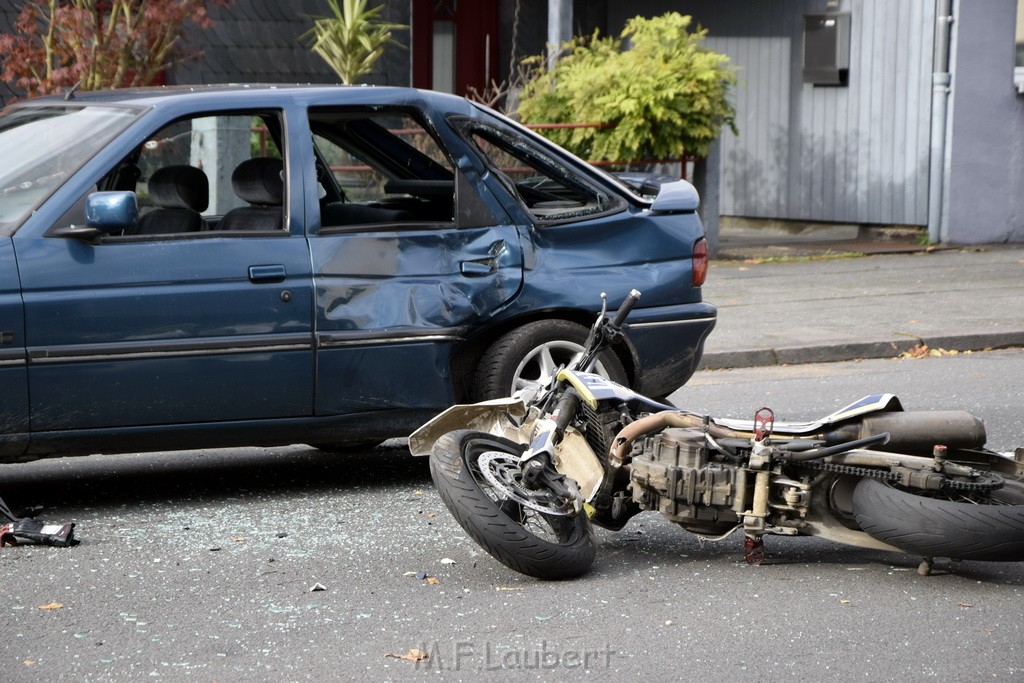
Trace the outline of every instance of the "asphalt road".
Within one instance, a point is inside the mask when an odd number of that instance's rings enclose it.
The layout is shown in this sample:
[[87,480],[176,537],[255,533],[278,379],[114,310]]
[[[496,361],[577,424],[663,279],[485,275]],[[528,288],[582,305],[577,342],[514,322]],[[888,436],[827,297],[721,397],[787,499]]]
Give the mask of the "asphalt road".
[[[0,493],[12,506],[45,505],[47,521],[76,521],[82,544],[74,548],[3,548],[0,552],[0,637],[5,653],[4,681],[95,680],[538,680],[647,678],[657,680],[999,680],[1024,680],[1024,565],[963,562],[929,577],[917,576],[915,557],[844,547],[815,539],[767,538],[770,562],[757,568],[744,564],[739,538],[701,547],[694,538],[652,514],[642,515],[618,534],[599,532],[598,560],[591,574],[572,582],[542,583],[516,575],[482,553],[450,518],[431,486],[426,464],[392,441],[387,447],[350,455],[329,455],[304,446],[80,458],[0,466]],[[1024,444],[1024,350],[900,361],[888,360],[699,373],[673,400],[689,407],[742,416],[765,404],[775,408],[778,418],[809,418],[879,389],[898,392],[909,409],[968,407],[989,421],[990,442],[1002,450]],[[413,649],[431,653],[427,661],[399,659]]]

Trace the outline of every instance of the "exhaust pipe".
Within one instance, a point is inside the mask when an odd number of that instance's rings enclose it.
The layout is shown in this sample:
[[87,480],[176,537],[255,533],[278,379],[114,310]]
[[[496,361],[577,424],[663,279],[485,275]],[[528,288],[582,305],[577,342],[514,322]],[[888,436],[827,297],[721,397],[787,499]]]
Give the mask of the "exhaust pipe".
[[823,434],[827,445],[866,438],[887,432],[891,435],[888,442],[872,449],[931,457],[935,445],[945,445],[949,450],[980,448],[986,443],[986,433],[983,421],[965,411],[910,411],[886,413],[870,416]]

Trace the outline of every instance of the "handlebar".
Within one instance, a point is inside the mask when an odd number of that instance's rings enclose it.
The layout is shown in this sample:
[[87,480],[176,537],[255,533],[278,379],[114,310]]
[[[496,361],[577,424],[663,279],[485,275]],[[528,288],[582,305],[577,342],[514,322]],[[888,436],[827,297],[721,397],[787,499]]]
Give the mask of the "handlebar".
[[641,294],[637,289],[632,289],[626,297],[616,312],[611,320],[610,325],[615,328],[620,328],[632,309],[640,298]]

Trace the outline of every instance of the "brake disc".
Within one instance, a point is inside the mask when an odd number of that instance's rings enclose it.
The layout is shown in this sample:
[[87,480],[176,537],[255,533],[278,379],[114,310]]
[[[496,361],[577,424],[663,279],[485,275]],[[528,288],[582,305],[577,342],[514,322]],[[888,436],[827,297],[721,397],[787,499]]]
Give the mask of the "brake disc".
[[499,451],[487,451],[477,456],[477,464],[480,472],[489,483],[508,498],[530,509],[549,515],[567,516],[575,513],[573,506],[567,501],[556,498],[554,493],[546,489],[529,490],[523,487],[521,481],[522,475],[518,457]]

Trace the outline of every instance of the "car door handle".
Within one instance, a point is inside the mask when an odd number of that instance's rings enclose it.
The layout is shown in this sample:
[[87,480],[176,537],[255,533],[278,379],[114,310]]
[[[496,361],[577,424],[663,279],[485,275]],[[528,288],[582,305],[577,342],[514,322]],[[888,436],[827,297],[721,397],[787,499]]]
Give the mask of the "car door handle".
[[286,277],[286,270],[284,265],[278,264],[272,265],[258,265],[250,266],[248,270],[248,276],[250,281],[254,283],[283,282]]

